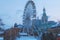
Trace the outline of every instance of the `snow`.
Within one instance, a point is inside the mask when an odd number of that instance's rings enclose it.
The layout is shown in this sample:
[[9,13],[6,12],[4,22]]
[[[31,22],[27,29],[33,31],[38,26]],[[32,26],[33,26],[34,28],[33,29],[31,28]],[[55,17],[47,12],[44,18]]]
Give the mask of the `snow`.
[[3,37],[0,37],[0,40],[3,40]]
[[38,39],[32,36],[21,36],[19,39],[17,36],[16,40],[36,40]]
[[60,36],[60,34],[57,35]]
[[18,33],[21,35],[29,35],[26,33]]

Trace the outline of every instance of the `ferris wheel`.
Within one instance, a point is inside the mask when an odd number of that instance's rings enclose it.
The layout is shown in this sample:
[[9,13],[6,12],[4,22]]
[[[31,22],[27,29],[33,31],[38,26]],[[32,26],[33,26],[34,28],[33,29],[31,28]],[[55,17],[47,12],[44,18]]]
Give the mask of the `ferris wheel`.
[[35,3],[31,0],[29,0],[26,5],[24,10],[23,19],[23,25],[25,26],[30,25],[31,27],[31,20],[34,18],[36,18],[36,10]]
[[35,3],[31,0],[29,0],[26,5],[24,11],[23,18],[27,18],[27,17],[31,18],[35,18],[36,16],[36,10]]

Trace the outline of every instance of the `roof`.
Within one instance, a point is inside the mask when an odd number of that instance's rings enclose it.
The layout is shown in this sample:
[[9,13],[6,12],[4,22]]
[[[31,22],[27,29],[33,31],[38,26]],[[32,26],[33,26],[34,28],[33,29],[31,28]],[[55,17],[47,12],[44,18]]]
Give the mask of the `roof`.
[[23,27],[23,25],[19,24],[18,27],[19,28]]

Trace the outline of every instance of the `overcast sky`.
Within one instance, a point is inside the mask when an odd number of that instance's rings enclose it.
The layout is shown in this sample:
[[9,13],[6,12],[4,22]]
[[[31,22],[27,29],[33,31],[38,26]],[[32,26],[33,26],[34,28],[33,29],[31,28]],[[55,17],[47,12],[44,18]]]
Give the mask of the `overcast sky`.
[[[25,6],[28,0],[0,0],[0,18],[2,18],[4,23],[9,25],[13,25],[16,21],[19,25],[19,23],[22,24],[22,17],[24,9]],[[43,11],[44,6],[46,9],[46,13],[48,16],[50,21],[51,20],[56,21],[60,20],[60,0],[33,0],[35,4],[37,12],[37,16],[41,18]]]

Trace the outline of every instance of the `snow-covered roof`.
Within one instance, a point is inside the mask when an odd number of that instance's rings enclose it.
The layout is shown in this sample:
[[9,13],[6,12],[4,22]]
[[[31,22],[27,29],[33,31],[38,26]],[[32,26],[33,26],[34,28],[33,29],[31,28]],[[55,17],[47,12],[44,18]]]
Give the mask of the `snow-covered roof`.
[[24,26],[19,24],[18,27],[18,28],[22,28]]

